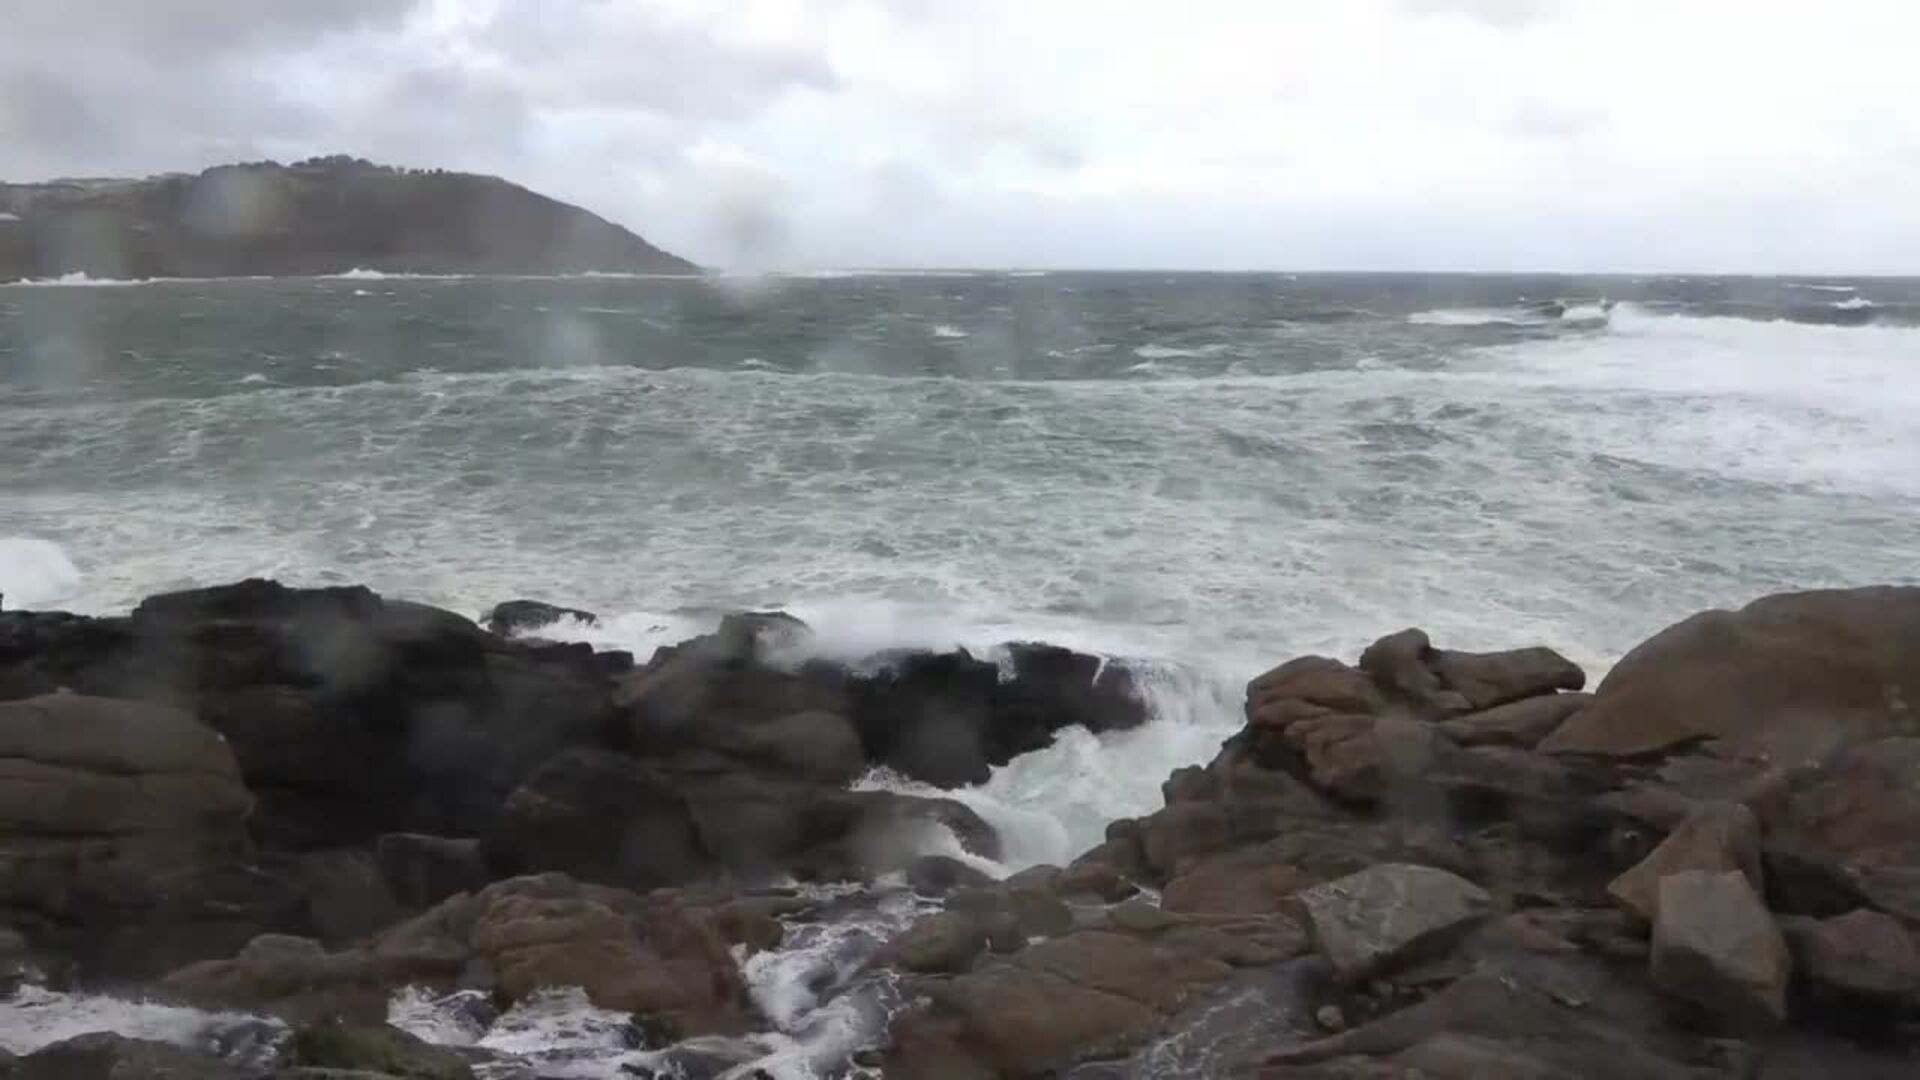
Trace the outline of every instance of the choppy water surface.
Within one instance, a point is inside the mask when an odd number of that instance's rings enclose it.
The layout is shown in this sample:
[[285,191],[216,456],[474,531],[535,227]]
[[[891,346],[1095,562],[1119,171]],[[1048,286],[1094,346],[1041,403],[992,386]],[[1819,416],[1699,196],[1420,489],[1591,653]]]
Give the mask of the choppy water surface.
[[1205,758],[1236,722],[1240,683],[1273,661],[1308,650],[1350,655],[1377,634],[1416,623],[1461,648],[1552,643],[1595,669],[1676,616],[1789,587],[1914,580],[1920,566],[1920,283],[1898,281],[1230,275],[1055,274],[664,280],[341,279],[0,288],[0,586],[9,604],[115,611],[156,590],[265,574],[300,583],[354,582],[471,612],[516,595],[588,607],[612,617],[591,639],[640,649],[697,630],[721,608],[783,606],[814,622],[828,651],[1038,637],[1153,662],[1157,725],[1102,740],[1074,733],[962,795],[1010,834],[1014,862],[1064,859],[1097,839],[1105,819],[1151,808],[1168,769]]

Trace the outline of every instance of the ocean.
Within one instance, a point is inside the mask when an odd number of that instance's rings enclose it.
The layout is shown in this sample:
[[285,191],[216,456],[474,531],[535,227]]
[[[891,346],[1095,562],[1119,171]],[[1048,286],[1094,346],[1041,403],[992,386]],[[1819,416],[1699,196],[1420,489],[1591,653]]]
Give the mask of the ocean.
[[1157,722],[1100,739],[1075,731],[961,796],[1009,836],[1008,866],[1066,860],[1097,841],[1106,820],[1152,810],[1168,770],[1206,760],[1237,724],[1246,679],[1305,651],[1350,657],[1378,635],[1417,624],[1443,646],[1482,649],[1549,643],[1599,675],[1628,648],[1682,615],[1797,587],[1914,581],[1920,574],[1920,280],[1100,273],[863,273],[745,278],[416,279],[357,273],[329,279],[0,286],[0,589],[7,605],[112,613],[155,591],[268,575],[295,584],[353,583],[470,613],[522,596],[599,611],[605,622],[569,634],[640,653],[703,630],[731,608],[786,608],[815,626],[820,650],[852,657],[894,646],[1049,640],[1141,664]]

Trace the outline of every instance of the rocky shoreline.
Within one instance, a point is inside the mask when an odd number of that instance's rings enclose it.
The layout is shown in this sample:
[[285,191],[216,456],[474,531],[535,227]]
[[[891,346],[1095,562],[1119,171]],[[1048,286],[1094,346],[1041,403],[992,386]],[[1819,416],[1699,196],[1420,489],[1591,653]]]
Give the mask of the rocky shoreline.
[[963,801],[854,784],[875,767],[939,788],[962,788],[1070,727],[1124,731],[1151,719],[1126,663],[1019,642],[992,654],[897,652],[846,665],[808,656],[805,626],[780,613],[730,615],[716,632],[645,658],[538,639],[541,626],[591,614],[524,601],[499,606],[486,622],[356,589],[301,590],[253,581],[151,598],[120,619],[0,611],[0,970],[11,983],[245,1012],[279,1025],[253,1056],[99,1034],[57,1043],[0,1066],[18,1077],[369,1077],[566,1076],[420,1040],[385,1024],[402,992],[462,1001],[489,1017],[563,987],[630,1024],[635,1046],[678,1054],[655,1075],[754,1075],[748,1058],[716,1049],[778,1020],[742,973],[851,908],[907,897],[894,932],[813,981],[821,998],[885,1002],[869,1033],[809,1069],[902,1078],[1233,1076],[1355,1078],[1912,1076],[1920,1062],[1920,588],[1792,593],[1677,623],[1628,654],[1590,694],[1582,671],[1548,648],[1474,654],[1437,648],[1417,629],[1385,636],[1350,664],[1321,656],[1290,660],[1249,683],[1245,725],[1210,762],[1173,772],[1160,811],[1108,825],[1106,842],[1066,865],[986,875],[1001,838]]

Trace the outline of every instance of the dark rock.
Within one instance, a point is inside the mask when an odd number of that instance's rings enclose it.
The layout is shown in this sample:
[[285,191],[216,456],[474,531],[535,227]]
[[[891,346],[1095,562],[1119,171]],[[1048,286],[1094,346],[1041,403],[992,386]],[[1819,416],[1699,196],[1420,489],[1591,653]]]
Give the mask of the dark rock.
[[758,726],[795,715],[844,715],[848,707],[847,671],[828,665],[809,665],[797,671],[767,666],[755,657],[749,636],[747,645],[725,643],[718,636],[688,642],[624,678],[615,694],[624,749],[636,754],[659,757],[694,748],[722,752],[741,748]]
[[1648,924],[1655,921],[1662,881],[1669,875],[1688,870],[1717,872],[1740,871],[1758,894],[1765,894],[1760,859],[1758,824],[1752,812],[1744,805],[1719,803],[1701,805],[1644,860],[1608,885],[1609,895]]
[[224,735],[258,804],[250,824],[255,840],[273,849],[322,850],[366,844],[385,831],[477,836],[488,828],[505,795],[534,767],[568,744],[601,742],[607,735],[610,707],[604,673],[574,650],[540,649],[497,638],[461,616],[416,604],[385,600],[363,588],[291,590],[272,582],[253,582],[151,597],[128,619],[14,616],[28,621],[0,635],[0,690],[67,686],[84,693],[127,697],[181,706]]
[[485,840],[492,861],[517,871],[560,870],[591,881],[641,888],[683,883],[722,872],[748,876],[789,874],[822,879],[864,878],[908,867],[938,830],[950,831],[968,851],[994,858],[999,851],[997,834],[961,803],[872,791],[854,792],[815,783],[722,767],[705,769],[586,748],[564,752],[541,768],[506,801],[499,829]]
[[1756,1024],[1784,1020],[1791,959],[1780,931],[1745,876],[1737,871],[1715,872],[1691,870],[1661,878],[1652,949],[1652,980],[1661,988],[1739,1023]]
[[1491,898],[1483,889],[1447,871],[1411,864],[1379,864],[1353,875],[1307,889],[1296,896],[1313,929],[1315,942],[1343,982],[1360,982],[1455,939],[1491,914]]
[[360,849],[307,853],[296,859],[296,873],[307,910],[306,924],[326,944],[337,946],[352,943],[398,922],[405,915],[372,853]]
[[476,890],[486,884],[489,874],[479,840],[449,838],[406,833],[380,835],[375,844],[375,859],[390,891],[399,903],[411,909],[425,909],[459,892]]
[[962,887],[975,887],[990,884],[993,880],[991,876],[951,857],[938,855],[928,855],[915,860],[906,868],[907,884],[920,894],[931,896],[940,896]]
[[1077,725],[1097,733],[1134,727],[1147,720],[1146,707],[1137,696],[1127,669],[1088,656],[1044,645],[1008,646],[1012,675],[1003,681],[999,666],[961,651],[941,654],[911,654],[895,657],[872,676],[856,684],[850,713],[870,759],[904,774],[945,788],[984,782],[992,768],[1020,754],[1049,746],[1059,728]]
[[1880,587],[1782,594],[1761,599],[1736,612],[1714,611],[1698,614],[1658,634],[1623,658],[1602,682],[1592,706],[1573,717],[1541,745],[1550,751],[1630,756],[1666,751],[1708,738],[1728,740],[1790,762],[1810,760],[1847,743],[1920,731],[1920,633],[1920,588]]
[[801,644],[811,633],[811,628],[803,621],[784,612],[737,612],[724,616],[714,636],[721,651],[730,656],[756,658]]
[[715,867],[696,828],[692,812],[679,788],[657,765],[607,751],[579,748],[565,751],[540,766],[505,800],[495,829],[483,839],[490,861],[520,872],[560,870],[589,881],[642,889],[690,881]]
[[857,731],[848,719],[830,712],[812,711],[781,716],[738,732],[738,739],[728,749],[773,770],[817,782],[835,785],[847,784],[867,771],[868,763]]
[[501,636],[513,636],[542,629],[564,620],[574,620],[589,626],[597,626],[600,618],[593,613],[578,609],[557,606],[538,601],[524,599],[504,602],[491,609],[483,619],[490,631]]
[[53,1044],[18,1059],[13,1063],[12,1080],[253,1080],[253,1072],[168,1043],[128,1038],[105,1032],[84,1035]]
[[[0,927],[0,997],[10,996],[23,983],[36,981],[44,975],[34,954],[32,946],[26,936],[19,931],[8,927]],[[0,1078],[5,1076],[4,1070],[0,1070]]]
[[318,960],[326,955],[326,949],[320,941],[311,938],[280,934],[262,934],[250,940],[235,957],[237,961],[267,964],[282,962],[300,963]]
[[284,1054],[286,1064],[297,1067],[357,1070],[405,1080],[471,1080],[473,1073],[467,1062],[456,1053],[432,1045],[408,1033],[386,1025],[360,1027],[331,1023],[301,1028],[293,1033]]

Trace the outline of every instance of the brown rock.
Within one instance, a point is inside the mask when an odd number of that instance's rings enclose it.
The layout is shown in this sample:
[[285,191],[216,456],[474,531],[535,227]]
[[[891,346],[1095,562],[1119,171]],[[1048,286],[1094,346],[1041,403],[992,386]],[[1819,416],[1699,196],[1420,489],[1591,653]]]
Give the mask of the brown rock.
[[1715,872],[1690,870],[1662,878],[1653,937],[1651,970],[1654,983],[1664,990],[1741,1023],[1754,1024],[1784,1020],[1791,961],[1782,935],[1745,876],[1737,871]]
[[1661,881],[1669,875],[1687,870],[1742,872],[1758,894],[1764,892],[1760,861],[1758,824],[1751,810],[1739,804],[1718,803],[1701,805],[1645,859],[1608,885],[1608,894],[1647,923],[1655,922]]
[[84,965],[148,977],[208,948],[224,954],[262,929],[286,899],[281,885],[255,872],[247,825],[254,801],[223,738],[184,711],[139,702],[61,694],[0,704],[0,887],[0,905],[75,934],[71,947]]
[[948,911],[984,914],[1009,914],[1021,938],[1056,937],[1066,934],[1073,927],[1074,917],[1071,909],[1052,889],[1001,883],[997,886],[964,889],[954,892],[945,903]]
[[991,929],[988,914],[944,912],[921,919],[886,946],[887,959],[892,965],[911,972],[926,974],[954,974],[968,971],[980,956],[987,951]]
[[1414,1071],[1415,1075],[1433,1080],[1589,1080],[1580,1074],[1542,1060],[1527,1048],[1496,1040],[1462,1035],[1442,1034],[1426,1040],[1394,1056],[1391,1061]]
[[1782,910],[1828,917],[1862,905],[1876,908],[1920,925],[1920,738],[1898,737],[1871,741],[1847,747],[1816,766],[1794,770],[1754,802],[1762,824],[1770,890],[1779,895]]
[[1123,900],[1140,891],[1118,868],[1101,859],[1082,857],[1060,874],[1055,887],[1061,897],[1091,897],[1108,903]]
[[580,987],[600,1007],[637,1013],[653,1030],[676,1037],[743,1031],[748,998],[715,914],[665,890],[644,897],[622,890],[581,884],[557,873],[498,882],[476,895],[461,894],[349,951],[314,956],[303,950],[200,963],[174,972],[160,985],[164,995],[203,1007],[263,1010],[304,1022],[338,1017],[378,1021],[394,991],[408,984],[447,989],[476,972],[486,973],[484,987],[515,1001],[546,987]]
[[1471,709],[1482,710],[1536,696],[1562,691],[1579,691],[1585,686],[1585,674],[1579,667],[1550,648],[1535,647],[1502,652],[1476,653],[1437,651],[1430,663],[1446,686],[1463,697]]
[[1169,1017],[1232,973],[1230,965],[1119,932],[1084,931],[1029,947],[1009,959],[987,961],[971,973],[927,987],[929,1005],[896,1016],[884,1070],[889,1078],[1009,1077],[1046,1075],[1081,1061],[1118,1056],[1160,1030]]
[[1491,896],[1473,883],[1442,870],[1411,864],[1383,864],[1301,892],[1296,899],[1305,911],[1317,945],[1344,983],[1361,982],[1430,948],[1438,947],[1475,926],[1491,913]]
[[1248,686],[1247,712],[1250,723],[1263,724],[1261,714],[1269,706],[1277,706],[1284,702],[1298,702],[1328,713],[1369,714],[1382,707],[1385,701],[1367,674],[1331,658],[1308,656],[1291,660],[1252,680]]
[[1409,629],[1380,639],[1363,652],[1359,660],[1359,667],[1373,677],[1377,684],[1403,698],[1443,713],[1464,712],[1468,707],[1466,700],[1458,694],[1449,691],[1430,665],[1436,654],[1426,633],[1417,629]]
[[1475,862],[1468,852],[1441,829],[1402,819],[1329,821],[1317,819],[1278,819],[1278,836],[1264,843],[1232,850],[1200,860],[1165,886],[1162,905],[1170,911],[1252,914],[1268,914],[1286,911],[1288,898],[1297,891],[1355,873],[1379,862],[1418,863],[1464,874]]
[[1901,998],[1920,990],[1920,952],[1909,933],[1897,920],[1878,912],[1862,909],[1816,923],[1804,937],[1797,956],[1807,978],[1813,983],[1844,994],[1874,998]]
[[1884,736],[1920,734],[1920,587],[1881,587],[1782,594],[1761,599],[1736,612],[1710,610],[1670,627],[1629,653],[1609,672],[1591,707],[1574,716],[1541,745],[1551,751],[1628,756],[1650,754],[1703,738],[1727,739],[1768,753],[1783,763],[1806,761],[1848,743]]
[[1136,901],[1116,907],[1107,913],[1108,926],[1186,955],[1214,960],[1237,967],[1271,965],[1310,952],[1311,944],[1305,931],[1292,919],[1271,915],[1182,914],[1167,911],[1147,903]]
[[[1471,1080],[1509,1075],[1532,1078],[1539,1072],[1447,1072],[1459,1062],[1475,1069],[1502,1061],[1531,1068],[1553,1067],[1581,1080],[1696,1080],[1701,1074],[1682,1062],[1698,1056],[1698,1048],[1675,1036],[1666,1025],[1667,1004],[1594,963],[1578,957],[1494,956],[1485,965],[1407,1006],[1338,1034],[1285,1046],[1272,1054],[1261,1078],[1393,1076],[1411,1080]],[[1401,1072],[1346,1072],[1345,1067],[1361,1063]],[[1472,1052],[1461,1046],[1432,1046],[1439,1039],[1472,1039]]]
[[1294,721],[1283,730],[1282,738],[1305,758],[1313,784],[1335,797],[1362,802],[1377,799],[1387,788],[1390,778],[1388,759],[1383,744],[1375,737],[1376,719],[1369,715],[1333,714]]
[[1444,721],[1439,727],[1442,732],[1462,746],[1492,745],[1531,748],[1559,727],[1569,718],[1591,703],[1593,695],[1581,693],[1553,693],[1529,698]]

